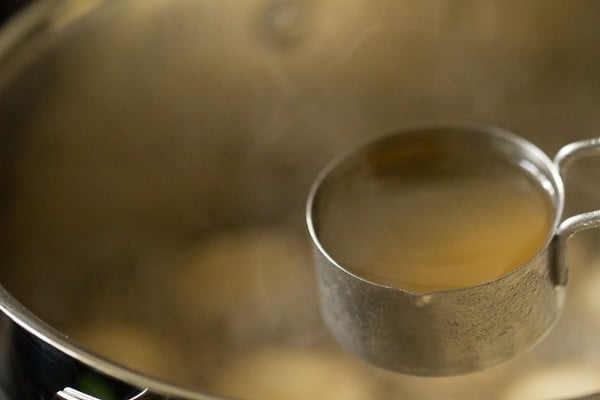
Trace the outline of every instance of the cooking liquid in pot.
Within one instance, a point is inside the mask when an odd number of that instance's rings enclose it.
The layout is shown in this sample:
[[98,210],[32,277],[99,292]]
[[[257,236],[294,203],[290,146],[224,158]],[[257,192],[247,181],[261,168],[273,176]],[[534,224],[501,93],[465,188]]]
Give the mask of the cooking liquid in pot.
[[430,154],[426,157],[409,157],[393,165],[389,159],[370,160],[371,164],[366,169],[363,164],[347,170],[332,182],[319,201],[320,224],[317,228],[319,239],[328,253],[341,265],[369,280],[417,292],[437,291],[471,286],[494,280],[510,272],[534,256],[548,238],[553,220],[554,209],[551,198],[539,182],[524,169],[503,158],[482,160],[477,156],[451,156]]

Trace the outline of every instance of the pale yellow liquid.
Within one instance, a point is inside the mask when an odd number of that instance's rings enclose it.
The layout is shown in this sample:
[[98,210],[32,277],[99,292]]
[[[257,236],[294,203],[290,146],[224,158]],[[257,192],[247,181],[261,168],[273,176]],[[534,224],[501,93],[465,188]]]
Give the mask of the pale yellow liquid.
[[535,178],[521,168],[502,159],[458,157],[426,160],[412,159],[396,165],[385,162],[370,167],[356,166],[338,177],[319,197],[318,236],[326,251],[342,266],[368,280],[421,293],[472,286],[497,279],[525,263],[537,253],[549,237],[554,213],[554,207],[550,195]]

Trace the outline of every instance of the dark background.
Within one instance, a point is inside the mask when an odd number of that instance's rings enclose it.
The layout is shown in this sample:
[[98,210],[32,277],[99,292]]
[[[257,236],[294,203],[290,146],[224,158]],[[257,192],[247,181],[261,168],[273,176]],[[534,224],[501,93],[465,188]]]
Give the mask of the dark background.
[[12,15],[16,12],[21,9],[26,5],[32,2],[32,0],[2,0],[0,3],[0,24],[2,24]]

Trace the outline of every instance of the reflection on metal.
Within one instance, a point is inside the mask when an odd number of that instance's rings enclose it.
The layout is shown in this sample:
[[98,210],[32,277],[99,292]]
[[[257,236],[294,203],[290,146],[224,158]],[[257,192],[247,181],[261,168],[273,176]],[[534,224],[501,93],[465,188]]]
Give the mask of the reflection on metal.
[[51,29],[55,30],[59,30],[70,24],[77,19],[87,14],[94,8],[107,0],[67,0],[57,8],[51,20]]
[[[559,284],[566,285],[568,278],[568,271],[566,257],[566,241],[576,232],[600,227],[600,210],[583,213],[569,217],[561,223],[558,229],[556,238],[557,244],[554,248],[555,253],[556,273],[556,279]],[[600,138],[592,138],[571,143],[562,147],[555,156],[554,161],[564,181],[566,180],[566,176],[568,169],[573,161],[583,158],[600,155]]]
[[[376,365],[404,373],[435,376],[471,372],[489,367],[523,352],[539,341],[557,321],[562,311],[568,267],[565,252],[566,240],[576,232],[600,227],[600,211],[593,211],[570,217],[561,223],[564,200],[564,187],[559,170],[563,175],[570,163],[578,158],[600,154],[600,137],[565,145],[558,153],[554,163],[535,145],[500,129],[472,126],[440,125],[405,131],[380,139],[334,161],[319,175],[309,195],[306,217],[315,252],[324,319],[335,337],[347,348]],[[364,161],[399,149],[424,148],[428,142],[446,143],[449,138],[461,144],[460,149],[470,151],[474,148],[491,159],[500,154],[532,173],[543,187],[551,186],[547,193],[552,196],[555,207],[554,222],[545,246],[527,262],[511,273],[495,280],[474,286],[428,293],[428,303],[424,308],[421,294],[368,281],[334,259],[319,237],[319,226],[325,223],[322,198],[339,177],[369,164]],[[448,146],[443,153],[460,156],[460,152]]]
[[95,397],[91,396],[69,387],[67,387],[56,394],[54,398],[56,400],[102,400]]
[[554,162],[559,169],[561,176],[565,177],[568,169],[572,162],[578,159],[585,158],[597,155],[600,155],[600,137],[587,139],[568,144],[562,147],[557,153],[554,159]]
[[[160,241],[145,241],[156,231],[187,239],[207,230],[212,222],[240,222],[273,224],[272,216],[289,209],[299,217],[304,193],[315,173],[331,156],[375,135],[420,120],[466,119],[508,125],[548,150],[598,128],[599,39],[598,2],[531,1],[524,6],[476,1],[441,2],[316,0],[296,3],[282,0],[212,1],[182,0],[117,0],[104,2],[87,17],[73,11],[70,17],[57,15],[56,6],[78,1],[38,1],[35,9],[0,35],[0,59],[18,65],[18,77],[2,68],[0,81],[12,84],[10,93],[2,84],[0,152],[3,171],[19,189],[13,222],[3,219],[3,256],[15,257],[2,265],[2,282],[20,301],[0,293],[1,310],[15,322],[4,336],[14,345],[15,337],[26,344],[0,357],[0,372],[30,373],[5,394],[20,400],[48,399],[65,386],[80,388],[71,376],[42,390],[48,375],[63,367],[94,370],[139,387],[184,398],[211,398],[124,369],[88,352],[28,315],[18,302],[29,305],[26,291],[33,287],[51,313],[38,312],[48,321],[79,315],[61,308],[64,304],[80,306],[87,293],[52,290],[53,281],[81,283],[75,273],[91,281],[91,268],[112,265],[112,261],[148,260],[138,244],[148,245],[154,255],[164,250]],[[516,362],[499,366],[496,374],[468,376],[441,384],[431,379],[421,386],[401,375],[386,374],[352,358],[346,363],[360,370],[364,383],[378,387],[374,398],[409,398],[413,397],[477,399],[501,392],[519,377],[549,363],[572,357],[580,366],[585,361],[598,368],[599,352],[594,301],[581,295],[548,340]],[[322,327],[309,328],[294,307],[284,308],[296,324],[282,334],[330,342]],[[193,343],[218,352],[241,348],[233,335],[199,335]],[[28,336],[44,351],[39,360],[52,361],[52,368],[41,370],[16,363],[32,349]],[[596,246],[583,246],[578,253],[579,235],[568,243],[580,266],[597,258]],[[574,175],[574,201],[582,203],[581,189],[598,194],[597,177],[583,183]],[[586,274],[572,273],[571,288],[577,290],[591,281],[592,264]],[[209,368],[221,374],[221,365],[190,356],[195,364],[180,369]],[[250,143],[255,155],[240,168],[222,169],[247,154]],[[6,277],[17,270],[23,279],[16,286]],[[122,292],[110,289],[110,297],[120,301]],[[426,308],[432,299],[422,298],[419,304]],[[229,185],[231,174],[236,174],[236,186]],[[252,314],[260,327],[262,314]],[[201,391],[208,386],[189,381]],[[81,217],[62,224],[69,215]],[[264,344],[273,344],[267,331]],[[297,297],[310,299],[306,290]],[[14,249],[46,249],[18,252]]]
[[[310,193],[306,213],[307,222],[314,247],[323,316],[328,327],[341,344],[375,365],[403,373],[428,376],[441,376],[475,372],[509,359],[525,351],[547,334],[562,312],[563,304],[562,290],[557,288],[550,272],[553,263],[548,255],[556,244],[551,239],[562,214],[564,197],[563,185],[556,168],[545,154],[533,144],[502,129],[464,125],[434,125],[401,132],[379,139],[333,162],[318,177]],[[544,246],[525,263],[510,273],[492,281],[462,288],[429,292],[426,306],[420,294],[370,281],[347,269],[332,257],[319,238],[319,226],[325,223],[323,200],[328,195],[323,195],[336,179],[349,171],[368,166],[367,160],[403,149],[424,148],[429,143],[453,143],[443,152],[458,157],[474,148],[491,159],[502,157],[517,165],[524,159],[537,169],[538,174],[555,187],[551,194],[555,212]]]
[[[109,400],[107,399],[102,399],[89,395],[70,387],[67,387],[55,394],[54,400]],[[143,400],[148,392],[147,388],[137,395],[126,400]]]

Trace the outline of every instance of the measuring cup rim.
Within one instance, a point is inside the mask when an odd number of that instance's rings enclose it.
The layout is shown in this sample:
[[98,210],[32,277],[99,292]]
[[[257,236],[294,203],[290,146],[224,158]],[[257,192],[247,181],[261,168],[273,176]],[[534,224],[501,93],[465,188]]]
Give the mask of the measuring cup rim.
[[[420,297],[430,295],[461,292],[483,287],[502,281],[519,272],[527,265],[540,256],[552,243],[558,227],[561,222],[564,205],[564,184],[556,164],[537,146],[528,140],[505,129],[492,125],[469,122],[450,122],[423,123],[407,125],[358,145],[334,158],[320,171],[309,190],[306,204],[305,215],[307,226],[312,244],[327,261],[336,268],[346,274],[367,284]],[[315,200],[320,189],[331,173],[343,165],[354,156],[358,155],[396,136],[408,134],[414,134],[433,130],[449,130],[477,132],[503,140],[521,149],[526,150],[529,159],[534,159],[542,163],[549,173],[554,190],[554,219],[548,231],[546,239],[529,259],[509,272],[496,279],[458,288],[418,292],[369,280],[350,270],[339,263],[327,251],[321,242],[317,233],[314,220],[314,208]]]

